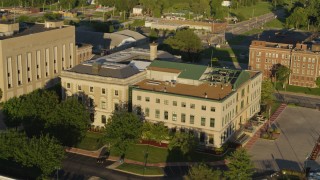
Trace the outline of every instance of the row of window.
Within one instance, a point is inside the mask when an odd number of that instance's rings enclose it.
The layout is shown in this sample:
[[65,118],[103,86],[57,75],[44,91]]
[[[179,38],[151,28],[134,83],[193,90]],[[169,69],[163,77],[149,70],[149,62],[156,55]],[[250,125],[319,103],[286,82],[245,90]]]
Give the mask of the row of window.
[[[106,89],[105,88],[101,88],[101,94],[105,95],[106,93]],[[94,87],[90,86],[89,88],[89,92],[92,93],[94,92]],[[114,90],[114,95],[117,96],[119,95],[119,91],[118,90]],[[82,86],[80,85],[77,86],[78,91],[82,91]],[[71,84],[69,83],[67,83],[67,89],[70,89],[71,88]]]
[[[169,101],[170,100],[163,100],[164,104],[164,105],[168,105],[170,104]],[[172,101],[172,106],[178,106],[178,102],[176,101]],[[187,107],[187,106],[186,102],[181,102],[181,107],[185,107],[183,108]],[[195,109],[196,107],[196,105],[192,103],[191,102],[190,107],[191,109]],[[205,110],[207,110],[207,106],[203,105],[201,106],[201,110],[207,111]],[[216,108],[214,107],[210,107],[210,111],[212,112],[215,112],[216,110]],[[156,98],[155,102],[159,104],[161,103],[161,100],[158,98]],[[150,102],[150,97],[145,97],[145,101],[147,102]],[[142,100],[142,97],[141,96],[137,96],[137,100],[140,101]]]
[[[187,119],[187,117],[185,113],[181,113],[180,116],[180,120],[182,123],[186,123]],[[173,112],[172,111],[171,117],[172,121],[178,121],[178,117],[177,113]],[[194,124],[195,122],[195,117],[194,115],[190,115],[188,121],[189,119],[189,124]],[[215,118],[210,118],[209,122],[209,126],[211,127],[215,127]],[[164,111],[163,114],[163,119],[165,120],[169,120],[169,113],[168,111]],[[201,117],[200,125],[202,126],[206,126],[206,119],[205,117]],[[156,119],[160,119],[160,111],[161,110],[157,109],[155,111],[155,117]],[[149,117],[150,115],[150,110],[149,108],[145,108],[145,117]]]

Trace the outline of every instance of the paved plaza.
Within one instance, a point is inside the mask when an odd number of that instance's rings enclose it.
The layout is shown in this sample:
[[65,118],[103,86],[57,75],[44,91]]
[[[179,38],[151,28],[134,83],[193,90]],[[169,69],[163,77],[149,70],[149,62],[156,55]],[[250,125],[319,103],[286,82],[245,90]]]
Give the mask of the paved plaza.
[[305,162],[306,158],[311,152],[314,146],[314,145],[320,134],[320,111],[313,109],[306,108],[300,107],[287,107],[280,115],[276,121],[276,125],[281,129],[281,135],[277,140],[273,141],[268,140],[260,139],[254,144],[249,152],[252,157],[252,159],[258,172],[261,171],[272,170],[277,171],[282,169],[303,170],[305,164],[310,167],[315,168],[320,168],[320,161],[319,157],[316,161],[311,161]]

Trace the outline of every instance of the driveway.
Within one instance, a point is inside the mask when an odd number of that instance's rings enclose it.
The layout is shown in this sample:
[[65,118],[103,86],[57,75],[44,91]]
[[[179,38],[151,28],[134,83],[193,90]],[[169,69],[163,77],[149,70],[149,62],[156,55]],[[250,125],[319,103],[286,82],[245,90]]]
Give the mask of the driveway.
[[249,153],[252,157],[252,159],[257,170],[259,172],[270,170],[279,171],[277,170],[285,169],[300,170],[301,172],[304,168],[305,164],[313,169],[315,168],[319,168],[320,161],[319,157],[316,161],[305,161],[307,156],[310,154],[320,134],[320,112],[314,109],[310,109],[301,107],[287,107],[278,118],[276,121],[277,126],[281,129],[281,135],[277,140],[273,141],[266,140],[260,139],[254,144]]

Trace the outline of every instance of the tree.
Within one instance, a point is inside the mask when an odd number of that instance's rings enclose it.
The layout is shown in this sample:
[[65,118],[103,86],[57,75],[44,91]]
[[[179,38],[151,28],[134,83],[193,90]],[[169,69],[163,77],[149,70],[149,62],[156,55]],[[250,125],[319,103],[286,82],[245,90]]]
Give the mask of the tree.
[[274,98],[273,94],[274,92],[274,88],[272,83],[271,80],[264,80],[263,82],[262,80],[261,95],[261,104],[268,105],[272,104]]
[[185,29],[187,30],[181,30],[177,32],[174,36],[170,37],[164,41],[164,45],[165,44],[169,45],[172,49],[180,51],[184,61],[190,61],[194,62],[199,60],[200,56],[200,51],[202,50],[202,46],[200,38],[190,29]]
[[229,179],[245,180],[252,179],[253,171],[254,173],[253,169],[254,167],[250,159],[250,156],[248,155],[246,150],[242,148],[239,148],[231,154],[232,155],[228,157],[227,160],[230,163],[227,163],[227,166],[229,170],[225,172],[225,176]]
[[[320,89],[320,77],[317,77],[315,81],[315,82],[318,88],[319,87]],[[1,89],[0,88],[0,90],[1,90]],[[0,97],[0,99],[1,99],[1,98]]]
[[143,125],[143,137],[147,138],[146,139],[155,141],[159,143],[164,140],[168,137],[168,128],[164,126],[164,123],[162,122],[157,123],[145,122]]
[[138,116],[132,113],[124,111],[115,111],[112,115],[105,127],[105,138],[107,142],[111,142],[111,148],[115,149],[119,154],[124,155],[129,146],[132,145],[138,141],[142,134],[142,129],[143,123],[139,118]]
[[290,75],[290,69],[287,67],[279,64],[277,65],[276,66],[275,74],[276,76],[276,80],[277,80],[283,84],[283,88],[286,88],[286,85]]
[[46,128],[45,132],[47,132],[57,138],[63,145],[72,146],[77,144],[85,136],[89,123],[90,113],[83,104],[79,103],[76,98],[68,98],[57,106],[54,110],[54,112],[49,115],[48,119],[45,124]]
[[155,29],[151,29],[149,36],[149,41],[152,42],[156,41],[159,37],[158,33]]
[[190,180],[203,180],[207,179],[214,180],[220,180],[222,175],[222,172],[218,170],[213,171],[213,170],[209,168],[206,164],[201,163],[196,165],[191,166],[191,167],[188,172],[187,179]]
[[191,152],[193,152],[198,144],[198,142],[196,138],[195,138],[193,134],[185,133],[181,132],[177,132],[171,140],[168,146],[169,149],[172,150],[179,150],[181,151],[183,155],[185,155]]
[[298,8],[295,8],[293,12],[286,20],[287,25],[291,25],[296,28],[298,29],[301,25],[304,26],[308,23],[308,15],[305,9],[301,7],[296,7]]
[[64,149],[56,139],[51,137],[48,135],[41,135],[38,139],[37,137],[27,138],[26,134],[15,131],[5,131],[0,134],[0,159],[9,159],[14,161],[26,167],[36,167],[40,169],[42,173],[43,178],[44,178],[51,174],[57,167],[61,167],[61,162],[64,157],[65,153]]

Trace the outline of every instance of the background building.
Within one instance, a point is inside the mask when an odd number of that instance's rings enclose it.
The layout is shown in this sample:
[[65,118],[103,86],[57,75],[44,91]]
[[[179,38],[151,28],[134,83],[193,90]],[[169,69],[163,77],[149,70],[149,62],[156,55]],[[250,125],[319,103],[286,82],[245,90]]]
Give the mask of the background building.
[[132,103],[137,113],[142,115],[148,120],[152,122],[164,122],[166,126],[174,130],[186,131],[193,132],[200,140],[201,144],[211,147],[219,147],[225,142],[232,137],[237,129],[260,110],[260,100],[262,75],[259,72],[222,69],[213,68],[205,66],[164,61],[156,61],[151,63],[147,70],[147,79],[137,83],[132,86]]
[[14,23],[0,24],[0,87],[3,92],[3,96],[2,101],[5,101],[12,97],[29,93],[38,88],[49,87],[55,84],[58,80],[57,78],[61,71],[66,69],[71,68],[77,64],[76,56],[75,37],[75,28],[72,26],[64,26],[63,22],[57,21],[55,22],[45,22],[45,24],[29,24],[23,28],[19,28],[19,23]]
[[316,87],[315,82],[316,78],[320,76],[320,44],[303,44],[299,43],[295,44],[291,44],[275,43],[263,41],[252,41],[252,44],[250,45],[249,62],[249,69],[263,71],[263,78],[270,78],[272,75],[272,71],[275,65],[280,64],[288,67],[291,71],[289,79],[289,84],[292,85],[310,87]]
[[80,64],[69,70],[61,72],[61,81],[63,89],[63,97],[66,98],[69,96],[77,96],[80,102],[85,103],[89,109],[90,107],[92,125],[102,127],[107,123],[107,119],[109,118],[113,111],[117,110],[120,106],[127,105],[129,100],[129,86],[142,80],[145,78],[145,72],[141,72],[133,66],[122,64],[117,64],[103,60],[105,59],[96,59]]

